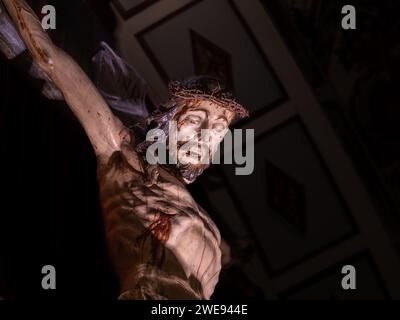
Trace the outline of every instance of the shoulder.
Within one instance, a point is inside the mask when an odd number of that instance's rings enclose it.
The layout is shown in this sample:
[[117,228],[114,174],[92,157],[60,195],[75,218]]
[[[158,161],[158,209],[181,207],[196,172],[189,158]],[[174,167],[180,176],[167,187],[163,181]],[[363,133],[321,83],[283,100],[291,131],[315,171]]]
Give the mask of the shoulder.
[[121,141],[118,149],[112,151],[106,154],[97,154],[97,160],[98,170],[102,171],[108,171],[112,169],[121,169],[125,167],[131,167],[136,170],[142,171],[142,163],[140,155],[135,151],[136,145],[136,139],[133,131],[127,128],[123,128],[119,133],[120,141]]

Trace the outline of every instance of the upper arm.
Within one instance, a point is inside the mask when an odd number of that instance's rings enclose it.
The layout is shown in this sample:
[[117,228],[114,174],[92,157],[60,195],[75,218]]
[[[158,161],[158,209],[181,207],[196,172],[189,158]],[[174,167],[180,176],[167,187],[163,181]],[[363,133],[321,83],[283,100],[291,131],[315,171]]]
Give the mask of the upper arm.
[[64,96],[65,100],[84,128],[92,144],[97,156],[106,157],[110,156],[113,152],[120,149],[124,127],[120,121],[113,115],[107,104],[97,89],[85,73],[73,59],[60,49],[55,46],[42,28],[41,24],[37,17],[28,5],[23,0],[3,0],[26,45],[31,53],[35,61],[39,66],[53,81],[60,90]]
[[92,144],[95,151],[98,156],[109,156],[115,151],[119,150],[125,129],[119,119],[114,116],[107,104],[97,89],[80,67],[65,53],[56,47],[51,57],[53,63],[53,67],[49,75],[62,92],[66,101],[84,128]]

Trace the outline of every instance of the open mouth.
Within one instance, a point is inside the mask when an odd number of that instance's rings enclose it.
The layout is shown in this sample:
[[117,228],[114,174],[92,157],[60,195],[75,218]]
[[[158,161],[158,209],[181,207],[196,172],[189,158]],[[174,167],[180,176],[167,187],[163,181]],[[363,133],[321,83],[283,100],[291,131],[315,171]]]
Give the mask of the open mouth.
[[189,157],[193,158],[197,160],[200,160],[201,158],[201,154],[195,151],[192,151],[190,150],[186,152],[186,156]]

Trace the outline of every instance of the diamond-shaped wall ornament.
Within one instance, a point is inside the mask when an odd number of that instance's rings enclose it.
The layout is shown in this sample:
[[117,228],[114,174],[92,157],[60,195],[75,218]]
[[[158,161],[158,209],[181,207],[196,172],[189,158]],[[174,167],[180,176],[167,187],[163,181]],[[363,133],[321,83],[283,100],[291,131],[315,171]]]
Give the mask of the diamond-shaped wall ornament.
[[271,208],[299,231],[300,233],[305,234],[307,229],[305,198],[305,188],[293,178],[276,166],[268,161],[265,162],[266,178],[267,202],[269,207]]
[[191,39],[193,54],[194,67],[196,75],[202,75],[215,77],[224,80],[230,89],[234,90],[232,71],[231,55],[218,46],[194,31],[190,30]]

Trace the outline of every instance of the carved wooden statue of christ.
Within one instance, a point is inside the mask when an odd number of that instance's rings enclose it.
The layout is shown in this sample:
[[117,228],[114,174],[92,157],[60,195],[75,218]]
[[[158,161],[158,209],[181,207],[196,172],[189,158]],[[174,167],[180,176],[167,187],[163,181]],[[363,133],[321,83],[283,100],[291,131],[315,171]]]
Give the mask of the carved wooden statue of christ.
[[[100,198],[109,254],[120,284],[120,299],[209,299],[218,281],[221,265],[221,240],[219,231],[208,215],[193,199],[187,190],[186,185],[193,182],[209,166],[201,160],[205,153],[200,150],[207,150],[209,156],[214,154],[233,120],[248,115],[246,110],[232,98],[232,94],[218,80],[206,77],[196,77],[188,80],[171,82],[169,86],[171,94],[171,99],[150,114],[146,106],[146,85],[136,72],[103,43],[99,52],[93,59],[96,70],[96,78],[93,83],[76,63],[64,52],[54,45],[31,8],[22,0],[2,0],[10,17],[2,6],[0,16],[0,49],[10,60],[28,49],[32,59],[30,74],[45,81],[43,92],[49,99],[64,99],[79,120],[90,140],[97,158]],[[169,121],[177,121],[178,161],[173,165],[150,165],[146,160],[146,151],[149,145],[143,138],[150,128],[163,130],[167,135]],[[196,135],[198,143],[189,153],[180,149],[183,144]],[[203,129],[208,129],[212,132],[206,140],[199,135]],[[129,127],[117,113],[129,116]]]

